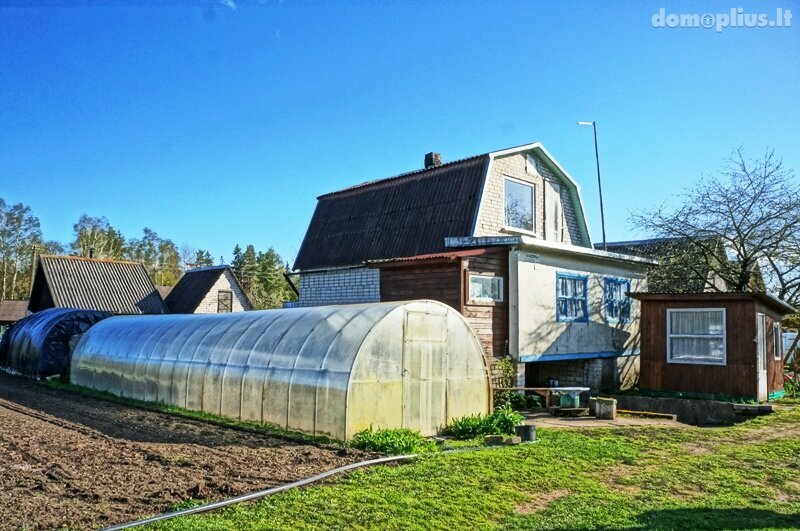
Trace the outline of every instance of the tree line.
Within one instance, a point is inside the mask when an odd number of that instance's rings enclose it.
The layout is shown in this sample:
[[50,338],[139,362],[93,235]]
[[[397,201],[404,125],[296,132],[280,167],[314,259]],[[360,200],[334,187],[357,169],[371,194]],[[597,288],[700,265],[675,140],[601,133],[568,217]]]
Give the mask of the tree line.
[[[141,261],[155,285],[173,286],[188,269],[215,265],[210,251],[185,245],[179,246],[171,239],[162,237],[148,226],[144,228],[140,237],[126,237],[104,217],[81,216],[73,226],[73,239],[65,244],[44,238],[39,221],[29,206],[21,203],[11,204],[0,198],[0,299],[24,299],[28,296],[35,257],[41,254],[59,254],[115,260]],[[255,309],[279,307],[284,300],[294,300],[294,293],[283,276],[290,268],[273,248],[258,253],[252,245],[247,245],[245,252],[237,243],[233,251],[234,259],[231,265]],[[219,265],[224,262],[220,256]]]

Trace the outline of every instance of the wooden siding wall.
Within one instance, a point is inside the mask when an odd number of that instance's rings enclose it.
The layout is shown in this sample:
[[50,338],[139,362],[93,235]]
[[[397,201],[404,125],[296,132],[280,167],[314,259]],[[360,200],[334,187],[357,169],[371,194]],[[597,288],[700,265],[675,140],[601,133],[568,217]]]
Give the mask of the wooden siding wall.
[[[464,295],[461,311],[475,331],[484,347],[488,358],[498,358],[503,356],[507,353],[509,333],[509,312],[508,308],[509,292],[508,266],[509,254],[506,249],[487,252],[483,255],[464,258],[462,267],[463,271],[462,276]],[[483,274],[503,277],[503,302],[497,303],[469,303],[469,273]]]
[[[640,385],[642,389],[749,397],[757,397],[757,346],[754,340],[756,336],[756,304],[753,300],[730,301],[681,301],[652,300],[642,301],[641,320],[641,338]],[[666,346],[666,308],[726,308],[726,350],[727,362],[725,366],[667,363]],[[765,308],[760,308],[767,316],[767,347],[768,393],[782,389],[782,362],[776,362],[773,358],[773,344],[770,340],[772,335],[771,328],[776,316]]]
[[[508,251],[504,249],[489,250],[486,254],[456,259],[400,262],[382,265],[380,269],[380,301],[394,301],[418,299],[432,299],[449,305],[461,313],[475,331],[484,348],[487,358],[502,357],[507,351],[509,323],[508,304],[509,293],[508,282]],[[475,273],[499,276],[503,278],[503,303],[469,303],[468,299],[469,293],[468,276],[470,272]]]
[[420,264],[381,267],[380,274],[380,300],[383,302],[419,299],[429,299],[441,302],[461,312],[460,264],[458,260],[441,263]]

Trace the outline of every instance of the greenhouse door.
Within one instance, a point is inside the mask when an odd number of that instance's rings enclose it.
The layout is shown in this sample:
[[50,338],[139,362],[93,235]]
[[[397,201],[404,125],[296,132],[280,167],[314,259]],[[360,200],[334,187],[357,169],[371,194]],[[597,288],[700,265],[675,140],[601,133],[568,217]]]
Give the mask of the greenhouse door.
[[447,327],[447,314],[442,314],[408,311],[406,315],[404,326],[403,367],[403,427],[418,430],[425,435],[434,435],[438,428],[446,424],[446,396],[445,375]]

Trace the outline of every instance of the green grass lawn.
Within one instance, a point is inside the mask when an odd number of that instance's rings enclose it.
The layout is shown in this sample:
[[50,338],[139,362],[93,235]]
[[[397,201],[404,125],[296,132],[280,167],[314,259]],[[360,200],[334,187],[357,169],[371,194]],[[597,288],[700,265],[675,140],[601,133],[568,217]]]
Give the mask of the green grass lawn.
[[728,428],[629,428],[584,430],[539,429],[540,443],[427,456],[407,465],[377,467],[349,474],[335,482],[299,490],[214,512],[165,522],[154,529],[308,529],[331,528],[392,529],[751,529],[800,529],[800,406]]

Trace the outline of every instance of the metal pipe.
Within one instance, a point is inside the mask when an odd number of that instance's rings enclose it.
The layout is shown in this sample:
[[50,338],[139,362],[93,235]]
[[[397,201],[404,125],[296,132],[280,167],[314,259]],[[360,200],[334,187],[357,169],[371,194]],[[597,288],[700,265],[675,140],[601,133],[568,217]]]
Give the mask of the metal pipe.
[[127,529],[188,515],[209,511],[238,503],[249,501],[257,499],[314,483],[340,473],[373,465],[411,459],[417,457],[418,453],[406,455],[385,457],[354,463],[340,467],[300,480],[268,489],[178,511],[166,513],[151,517],[105,528],[101,531],[113,531]]

